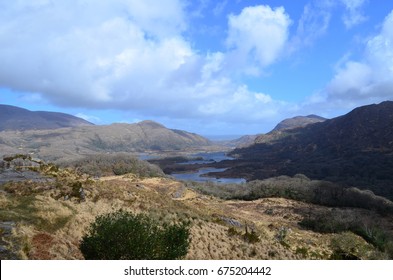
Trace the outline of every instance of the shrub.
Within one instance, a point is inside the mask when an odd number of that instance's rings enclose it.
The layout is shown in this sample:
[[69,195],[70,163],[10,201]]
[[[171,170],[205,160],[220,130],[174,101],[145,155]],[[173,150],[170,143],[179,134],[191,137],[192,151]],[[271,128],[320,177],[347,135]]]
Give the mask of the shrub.
[[253,230],[250,232],[246,231],[243,235],[243,239],[249,243],[256,243],[260,241],[260,239],[257,233]]
[[[362,221],[359,217],[350,215],[347,211],[325,211],[311,217],[305,218],[298,224],[307,229],[322,233],[337,233],[341,234],[345,232],[354,234],[362,238],[367,242],[372,245],[381,253],[385,254],[385,257],[381,255],[374,258],[393,258],[393,236],[388,230],[381,228],[377,221],[369,222]],[[343,250],[337,249],[334,256],[332,258],[345,258],[349,256],[342,255]],[[347,241],[351,239],[348,237]],[[343,240],[347,240],[344,237]],[[344,244],[347,242],[341,242]]]
[[134,156],[122,153],[117,154],[109,155],[102,154],[92,155],[86,157],[82,159],[71,162],[64,162],[63,165],[67,167],[70,166],[75,168],[81,173],[90,174],[88,175],[95,176],[122,175],[129,173],[133,173],[140,177],[161,177],[165,175],[159,167],[149,163],[145,161],[140,160]]
[[89,232],[83,237],[80,246],[80,250],[86,259],[104,259],[109,260],[140,259],[150,259],[154,260],[163,259],[178,259],[184,257],[187,253],[189,245],[189,229],[188,224],[184,223],[174,224],[171,225],[167,223],[159,224],[148,216],[143,214],[134,215],[134,214],[120,210],[109,214],[98,216],[90,226]]
[[393,212],[393,202],[383,197],[378,196],[368,190],[361,190],[355,187],[347,188],[327,181],[311,180],[301,174],[297,174],[293,177],[283,176],[275,177],[263,180],[257,180],[238,185],[234,184],[224,184],[220,185],[216,184],[187,184],[187,187],[192,188],[203,193],[219,197],[225,199],[254,200],[271,197],[278,197],[333,207],[353,207],[373,210],[383,215],[387,215]]
[[343,232],[332,238],[331,243],[332,253],[329,259],[340,260],[352,260],[367,259],[368,252],[373,250],[372,246],[369,245],[363,241],[358,237],[354,234],[350,232]]

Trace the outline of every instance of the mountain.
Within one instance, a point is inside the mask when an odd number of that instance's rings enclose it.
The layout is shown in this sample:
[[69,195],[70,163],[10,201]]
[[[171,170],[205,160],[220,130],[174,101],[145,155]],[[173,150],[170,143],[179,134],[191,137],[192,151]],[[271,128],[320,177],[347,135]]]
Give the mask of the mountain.
[[6,131],[0,132],[0,149],[3,154],[24,153],[28,153],[36,155],[44,159],[55,161],[61,160],[72,159],[86,155],[98,153],[135,152],[141,152],[154,151],[158,152],[169,151],[180,151],[198,147],[212,145],[209,140],[196,134],[180,130],[169,129],[158,123],[151,121],[144,121],[136,124],[121,124],[84,126],[44,130]]
[[19,130],[17,131],[31,130],[54,129],[68,127],[91,126],[93,124],[83,119],[67,114],[54,112],[38,111],[29,111],[29,110],[13,106],[0,104],[0,131],[9,130]]
[[306,116],[298,116],[291,118],[286,119],[282,121],[278,124],[276,126],[270,133],[274,132],[275,131],[280,131],[297,128],[306,126],[313,123],[322,122],[326,120],[325,118],[315,115],[310,115]]
[[284,131],[292,129],[306,126],[313,123],[322,122],[326,120],[325,118],[315,115],[310,115],[306,116],[298,116],[291,118],[286,119],[277,124],[275,128],[269,132],[265,134],[250,135],[246,135],[237,139],[228,142],[224,144],[231,147],[244,148],[252,145],[256,143],[267,143],[279,139],[285,135]]
[[253,144],[258,135],[245,135],[231,140],[215,141],[218,144],[227,147],[228,149],[232,149],[236,148],[245,147],[249,146]]
[[269,143],[275,141],[282,138],[286,136],[289,130],[305,127],[311,124],[322,122],[326,120],[325,118],[315,115],[310,115],[306,116],[298,116],[291,118],[286,119],[277,124],[273,130],[266,134],[261,134],[256,137],[253,144],[262,143]]
[[393,101],[387,101],[380,104],[360,107],[343,116],[308,125],[304,127],[285,130],[283,134],[274,141],[264,142],[258,137],[255,144],[249,147],[234,150],[231,154],[239,157],[234,167],[226,172],[240,176],[244,176],[249,179],[261,179],[281,175],[294,175],[300,172],[311,178],[329,180],[371,189],[378,194],[393,198]]

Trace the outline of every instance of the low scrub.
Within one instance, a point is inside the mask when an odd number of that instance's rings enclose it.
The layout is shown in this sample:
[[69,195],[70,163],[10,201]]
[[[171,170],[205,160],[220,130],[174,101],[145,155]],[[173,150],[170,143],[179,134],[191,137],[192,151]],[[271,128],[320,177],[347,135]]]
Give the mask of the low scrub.
[[[374,245],[375,251],[379,254],[373,254],[378,258],[386,258],[393,259],[393,234],[387,230],[382,228],[377,222],[367,221],[365,217],[350,215],[348,211],[332,210],[324,211],[320,213],[312,215],[303,219],[299,224],[301,226],[307,229],[310,229],[316,232],[325,233],[336,233],[341,234],[347,232],[351,232],[356,235],[361,237],[370,244]],[[340,249],[336,251],[337,255],[333,258],[340,258],[341,253],[346,252]],[[341,255],[342,259],[346,256]]]
[[100,176],[123,175],[129,173],[133,173],[140,177],[158,177],[165,176],[161,169],[157,166],[141,160],[133,156],[126,154],[122,153],[120,154],[106,155],[102,154],[98,155],[92,155],[80,160],[74,161],[73,162],[63,163],[63,165],[72,167],[76,168],[78,172],[88,174],[92,176]]
[[148,216],[143,214],[135,215],[131,213],[120,210],[109,214],[98,216],[93,224],[91,224],[89,231],[83,238],[80,245],[80,249],[85,259],[102,260],[121,260],[144,259],[158,260],[163,259],[167,260],[183,258],[187,253],[189,245],[189,229],[186,223],[173,224],[165,223],[160,224]]
[[262,198],[277,197],[291,199],[308,203],[333,207],[352,207],[378,211],[381,214],[386,215],[393,212],[393,202],[385,198],[376,195],[372,192],[368,190],[362,190],[355,188],[346,188],[336,184],[327,181],[311,180],[302,174],[298,174],[293,177],[282,176],[261,180],[252,181],[245,184],[218,184],[208,183],[204,184],[196,183],[188,183],[187,186],[203,193],[219,197],[225,199],[254,200]]

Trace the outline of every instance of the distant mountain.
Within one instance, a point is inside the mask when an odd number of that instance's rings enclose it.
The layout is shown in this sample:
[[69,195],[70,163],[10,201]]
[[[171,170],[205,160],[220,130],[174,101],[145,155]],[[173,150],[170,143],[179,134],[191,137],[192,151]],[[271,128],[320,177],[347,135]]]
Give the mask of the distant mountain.
[[83,119],[67,114],[54,112],[36,111],[29,111],[29,110],[13,106],[0,104],[0,131],[9,130],[15,130],[21,131],[38,129],[36,130],[49,129],[54,129],[68,127],[91,126],[93,124]]
[[254,142],[254,141],[258,135],[245,135],[234,139],[228,140],[214,141],[219,145],[224,146],[228,148],[228,149],[232,149],[236,148],[245,147],[252,145]]
[[277,141],[277,140],[286,136],[289,130],[305,127],[311,124],[322,122],[326,120],[325,118],[315,115],[309,115],[307,116],[298,116],[291,118],[286,119],[277,124],[273,130],[266,134],[261,134],[256,137],[253,144],[262,143],[269,143],[273,141]]
[[308,126],[307,125],[319,122],[323,122],[327,119],[316,115],[309,115],[307,116],[298,116],[291,118],[286,119],[282,121],[278,124],[276,126],[271,132],[277,131],[281,131],[291,129]]
[[252,145],[256,143],[267,143],[278,139],[282,137],[284,131],[296,128],[303,127],[307,126],[307,125],[319,122],[325,121],[326,119],[322,117],[315,115],[310,115],[306,116],[298,116],[291,118],[286,119],[277,124],[275,128],[268,133],[264,134],[250,135],[246,135],[234,140],[224,143],[228,146],[239,148],[244,148]]
[[228,171],[228,173],[236,173],[236,176],[245,176],[249,179],[260,179],[280,175],[294,175],[300,172],[311,178],[322,179],[342,182],[348,185],[360,185],[371,189],[377,193],[393,198],[393,101],[387,101],[380,104],[360,107],[343,116],[308,125],[304,127],[287,130],[278,138],[274,141],[264,142],[258,137],[255,144],[249,147],[235,150],[231,153],[239,158],[235,167]]
[[136,124],[121,124],[86,126],[46,130],[5,131],[0,132],[0,150],[2,154],[23,153],[29,153],[37,155],[42,158],[54,161],[59,160],[74,159],[86,155],[98,153],[133,152],[139,152],[154,151],[158,152],[167,151],[180,151],[198,147],[212,145],[209,140],[196,134],[180,130],[169,129],[158,123],[151,121],[144,121]]

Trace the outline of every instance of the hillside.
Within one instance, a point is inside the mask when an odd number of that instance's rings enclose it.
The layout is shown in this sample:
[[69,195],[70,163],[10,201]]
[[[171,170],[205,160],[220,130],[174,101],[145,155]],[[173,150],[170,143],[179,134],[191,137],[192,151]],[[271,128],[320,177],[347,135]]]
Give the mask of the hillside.
[[[5,158],[0,167],[0,172],[13,172],[13,168],[17,168],[20,177],[25,172],[30,173],[28,178],[0,185],[0,228],[3,234],[0,240],[0,259],[83,259],[79,246],[79,242],[96,216],[121,209],[137,213],[147,213],[158,220],[165,221],[189,221],[191,228],[191,242],[186,259],[343,259],[380,259],[389,258],[388,243],[391,237],[392,219],[388,216],[382,216],[373,211],[359,208],[334,208],[277,197],[266,197],[253,200],[223,199],[201,193],[196,189],[204,187],[208,191],[218,192],[220,188],[214,185],[198,186],[191,186],[163,177],[143,177],[138,173],[132,173],[120,176],[110,176],[93,179],[87,175],[76,173],[71,169],[60,169],[53,165],[19,158]],[[307,180],[303,175],[292,179],[276,179],[279,185],[292,184],[321,184]],[[378,248],[375,240],[359,230],[367,229],[382,235],[385,238]],[[310,230],[314,221],[319,221],[320,229]],[[393,210],[393,204],[380,199],[388,207]],[[357,226],[346,230],[341,224],[352,225]],[[80,187],[84,192],[83,198],[80,193]]]
[[4,131],[0,133],[0,146],[2,154],[25,153],[33,154],[44,159],[55,161],[60,159],[65,160],[70,160],[90,154],[104,153],[128,152],[132,153],[152,151],[160,152],[167,151],[178,151],[211,145],[210,141],[196,134],[184,131],[168,129],[160,124],[150,121],[145,121],[135,124],[121,124],[86,126],[46,130]]
[[[293,129],[305,127],[311,124],[322,122],[326,120],[325,118],[315,115],[310,115],[308,116],[298,116],[291,118],[286,119],[277,124],[273,130],[266,134],[261,134],[256,137],[253,144],[264,143],[270,143],[286,136],[288,131]],[[238,147],[241,148],[243,147]]]
[[9,130],[15,131],[34,130],[55,129],[60,128],[71,127],[88,126],[92,126],[93,124],[83,119],[67,114],[55,112],[37,111],[31,111],[21,108],[13,106],[0,104],[0,131]]
[[225,143],[227,146],[239,148],[243,148],[248,147],[256,143],[267,143],[278,139],[284,136],[286,130],[288,130],[307,126],[307,125],[311,124],[325,121],[326,119],[322,117],[315,115],[309,115],[307,116],[298,116],[291,118],[286,119],[277,124],[274,129],[269,132],[265,134],[251,135],[247,135],[231,141]]
[[310,124],[321,122],[325,121],[326,119],[322,117],[315,115],[310,115],[306,116],[298,116],[291,118],[286,119],[277,124],[276,127],[269,133],[276,131],[280,131],[297,128],[302,127],[304,127]]
[[273,142],[255,141],[260,142],[246,148],[234,150],[232,154],[239,158],[232,169],[227,172],[251,179],[260,179],[280,175],[287,175],[292,176],[298,173],[302,173],[311,178],[340,182],[349,185],[353,185],[371,189],[378,194],[393,198],[393,101],[387,101],[380,104],[360,107],[343,116],[291,130],[285,130],[284,135]]

